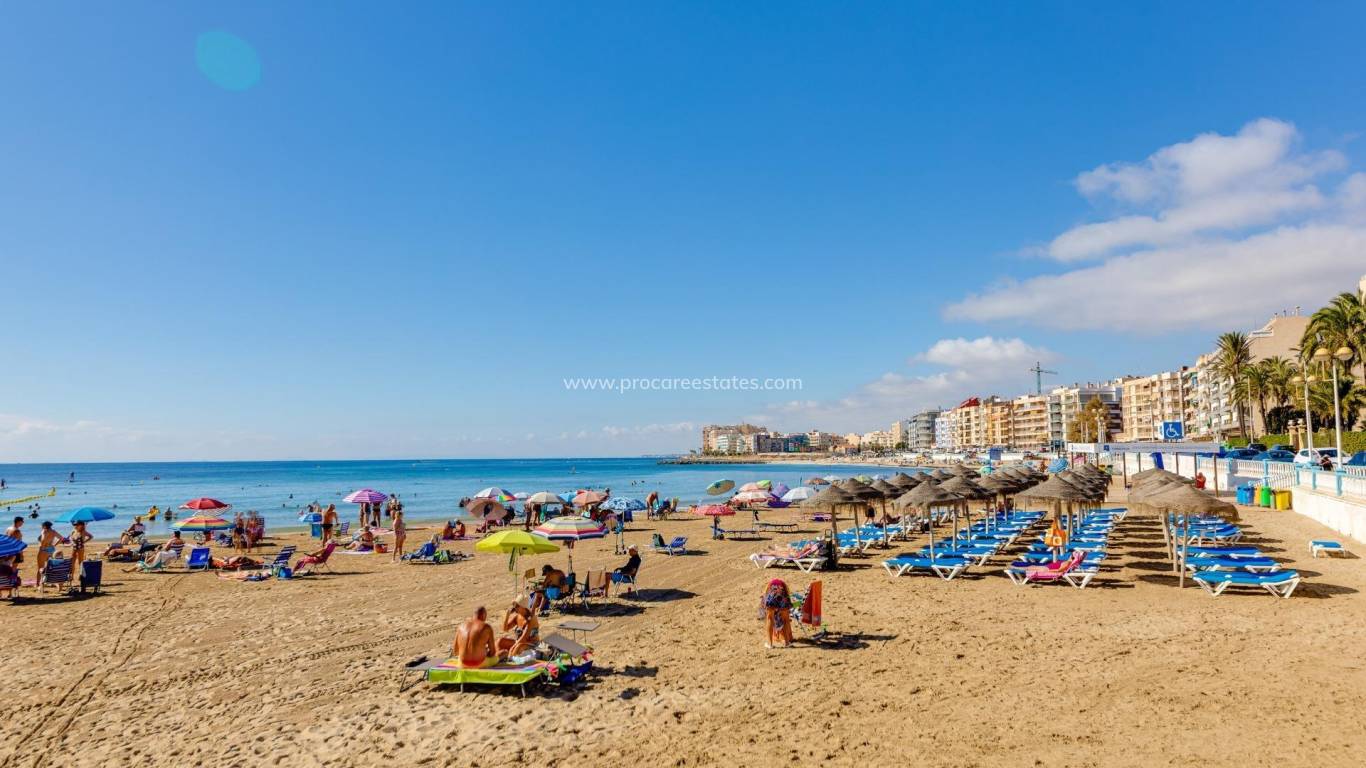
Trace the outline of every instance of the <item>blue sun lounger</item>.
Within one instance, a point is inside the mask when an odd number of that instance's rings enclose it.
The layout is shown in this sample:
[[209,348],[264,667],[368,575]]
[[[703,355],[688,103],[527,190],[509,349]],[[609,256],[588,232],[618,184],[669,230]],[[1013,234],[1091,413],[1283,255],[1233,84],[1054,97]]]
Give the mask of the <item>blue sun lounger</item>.
[[1340,542],[1333,540],[1311,540],[1309,543],[1311,552],[1311,556],[1317,558],[1321,553],[1326,554],[1345,554],[1346,551]]
[[1281,598],[1289,598],[1301,580],[1297,571],[1289,569],[1266,573],[1253,573],[1245,570],[1223,571],[1197,571],[1192,578],[1212,595],[1220,595],[1229,585],[1260,587]]
[[970,561],[964,557],[953,555],[944,555],[936,554],[932,560],[929,556],[917,555],[901,555],[887,560],[882,563],[889,576],[898,577],[912,570],[927,570],[947,581],[952,579],[958,575],[970,565]]
[[1280,564],[1274,559],[1267,557],[1221,557],[1202,556],[1198,557],[1188,557],[1186,561],[1186,568],[1196,571],[1213,570],[1243,570],[1255,572],[1265,572],[1279,570]]

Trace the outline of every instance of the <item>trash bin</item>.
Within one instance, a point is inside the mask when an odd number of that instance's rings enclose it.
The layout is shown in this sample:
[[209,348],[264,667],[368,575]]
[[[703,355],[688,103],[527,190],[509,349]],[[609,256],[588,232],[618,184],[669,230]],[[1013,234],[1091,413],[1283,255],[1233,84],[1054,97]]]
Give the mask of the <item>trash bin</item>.
[[1278,510],[1287,510],[1291,509],[1291,491],[1284,489],[1278,489],[1274,491],[1274,508]]
[[322,534],[321,523],[310,523],[311,536],[314,538],[321,538]]
[[1258,506],[1269,508],[1272,506],[1272,489],[1264,486],[1258,488],[1258,493],[1257,502]]
[[1245,484],[1236,488],[1236,500],[1238,504],[1250,506],[1253,505],[1253,494],[1254,486],[1249,484]]

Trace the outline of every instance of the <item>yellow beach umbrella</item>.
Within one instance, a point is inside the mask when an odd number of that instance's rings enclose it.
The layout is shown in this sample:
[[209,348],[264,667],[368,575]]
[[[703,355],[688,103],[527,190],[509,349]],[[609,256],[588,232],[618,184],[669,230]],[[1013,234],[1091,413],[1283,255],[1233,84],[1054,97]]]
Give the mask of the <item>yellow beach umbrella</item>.
[[509,571],[516,575],[516,562],[520,553],[541,554],[559,551],[560,547],[546,537],[522,530],[503,530],[486,537],[476,544],[476,551],[504,553],[509,555]]

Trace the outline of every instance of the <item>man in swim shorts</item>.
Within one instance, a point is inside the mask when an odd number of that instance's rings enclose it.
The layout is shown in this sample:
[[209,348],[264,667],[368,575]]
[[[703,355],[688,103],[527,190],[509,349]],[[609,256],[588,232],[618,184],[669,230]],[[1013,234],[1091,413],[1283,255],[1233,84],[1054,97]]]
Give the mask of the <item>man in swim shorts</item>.
[[495,665],[499,659],[494,642],[494,632],[487,622],[487,612],[485,606],[479,606],[475,611],[473,616],[458,627],[454,640],[452,654],[461,666],[473,668],[489,667]]

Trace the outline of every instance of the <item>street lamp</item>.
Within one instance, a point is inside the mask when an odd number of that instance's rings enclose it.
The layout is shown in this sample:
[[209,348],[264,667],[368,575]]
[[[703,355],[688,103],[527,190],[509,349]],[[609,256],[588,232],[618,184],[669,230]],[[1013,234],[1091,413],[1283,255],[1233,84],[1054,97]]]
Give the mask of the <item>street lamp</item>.
[[1334,359],[1345,362],[1352,357],[1352,351],[1344,345],[1331,354],[1327,348],[1319,347],[1312,356],[1316,362],[1329,365],[1331,369],[1334,402],[1335,442],[1337,462],[1340,466],[1343,459],[1340,416],[1341,412],[1338,383],[1338,367]]
[[1312,414],[1309,403],[1309,384],[1313,383],[1317,380],[1312,374],[1308,375],[1297,374],[1291,379],[1291,383],[1295,385],[1303,385],[1304,389],[1304,405],[1306,440],[1305,444],[1311,458],[1312,458],[1314,449],[1313,438],[1313,427]]

